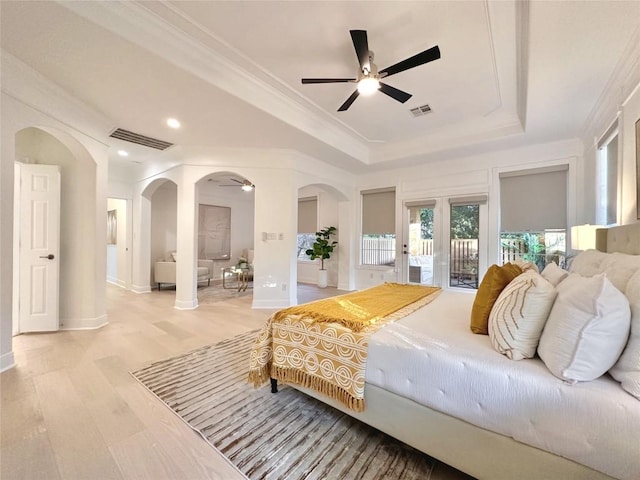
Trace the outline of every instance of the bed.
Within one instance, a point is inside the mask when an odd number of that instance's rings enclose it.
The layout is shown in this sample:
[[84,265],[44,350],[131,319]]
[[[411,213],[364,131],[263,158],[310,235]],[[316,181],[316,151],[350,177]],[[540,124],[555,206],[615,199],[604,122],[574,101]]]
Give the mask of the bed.
[[[640,479],[640,400],[627,392],[608,373],[594,380],[570,385],[553,375],[539,357],[515,361],[497,353],[486,336],[472,334],[469,329],[469,315],[476,293],[444,290],[434,300],[376,331],[368,342],[363,394],[367,404],[363,411],[357,411],[339,398],[331,398],[307,386],[292,385],[300,390],[478,479]],[[640,223],[598,231],[598,247],[600,251],[640,255]],[[612,276],[628,278],[636,267],[635,260],[610,272]],[[598,273],[598,262],[582,263],[582,269],[593,269],[592,274]]]

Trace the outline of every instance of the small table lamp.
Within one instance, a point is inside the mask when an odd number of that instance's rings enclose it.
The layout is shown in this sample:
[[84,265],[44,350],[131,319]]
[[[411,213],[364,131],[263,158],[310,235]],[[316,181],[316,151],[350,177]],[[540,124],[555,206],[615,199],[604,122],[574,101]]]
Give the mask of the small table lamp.
[[571,227],[571,250],[582,251],[596,248],[596,230],[600,228],[604,228],[603,226],[586,224],[587,225],[580,225]]

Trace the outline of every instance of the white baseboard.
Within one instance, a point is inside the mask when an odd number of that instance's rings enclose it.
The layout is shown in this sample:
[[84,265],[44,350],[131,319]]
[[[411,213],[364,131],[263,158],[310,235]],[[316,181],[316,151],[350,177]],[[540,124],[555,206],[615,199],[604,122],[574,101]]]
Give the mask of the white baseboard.
[[3,372],[12,368],[15,367],[15,358],[13,353],[12,351],[6,353],[2,355],[0,355],[0,372]]
[[175,309],[182,310],[193,310],[197,308],[198,308],[198,304],[197,299],[195,299],[191,301],[186,301],[176,300],[174,306]]
[[108,324],[107,313],[98,317],[90,318],[70,318],[60,319],[60,330],[91,330],[100,328]]
[[133,291],[135,293],[149,293],[152,291],[150,286],[149,285],[143,286],[136,285],[132,285],[131,287],[131,291]]

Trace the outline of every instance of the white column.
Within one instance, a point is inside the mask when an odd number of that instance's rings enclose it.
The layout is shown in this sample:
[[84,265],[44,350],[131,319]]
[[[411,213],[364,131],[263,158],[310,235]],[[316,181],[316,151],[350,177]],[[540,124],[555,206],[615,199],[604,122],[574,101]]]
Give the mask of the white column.
[[186,180],[183,166],[183,177],[177,187],[177,246],[176,275],[176,293],[175,308],[184,310],[197,308],[197,240],[196,231],[197,227],[196,220],[196,187],[193,181]]
[[132,290],[137,293],[148,293],[151,291],[150,274],[150,246],[151,204],[150,200],[139,193],[134,195],[132,213],[133,217],[132,228],[133,241],[132,252]]
[[294,184],[292,170],[270,170],[256,175],[254,235],[254,281],[253,308],[283,308],[297,303],[297,268],[296,253],[297,231],[297,189]]

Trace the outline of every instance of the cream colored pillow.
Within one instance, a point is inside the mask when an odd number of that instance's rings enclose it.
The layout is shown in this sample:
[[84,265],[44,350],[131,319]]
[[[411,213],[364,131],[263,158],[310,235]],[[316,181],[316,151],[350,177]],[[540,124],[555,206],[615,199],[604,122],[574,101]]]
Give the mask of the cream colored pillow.
[[549,370],[556,376],[570,383],[593,380],[601,376],[616,363],[627,342],[630,326],[630,313],[629,302],[623,293],[616,289],[604,274],[586,277],[572,273],[557,286],[558,293],[540,339],[538,353]]
[[607,277],[613,284],[617,288],[624,293],[630,279],[640,268],[640,255],[631,255],[619,253],[611,253],[606,256],[601,265],[601,271],[605,273]]
[[534,357],[544,326],[557,294],[556,290],[553,285],[532,269],[518,276],[509,283],[501,293],[493,306],[489,319],[489,335],[492,345],[495,350],[513,360],[518,360]]
[[622,388],[640,400],[640,271],[637,271],[629,280],[626,287],[626,295],[630,303],[631,311],[631,332],[626,346],[618,361],[610,371],[613,378],[621,382]]
[[569,272],[560,268],[556,263],[550,262],[546,266],[541,273],[542,277],[550,283],[555,287],[563,280],[568,276]]
[[527,271],[528,271],[532,270],[539,274],[539,269],[537,265],[533,262],[529,261],[518,260],[518,261],[511,262],[519,267],[520,267],[523,273]]
[[602,273],[602,264],[609,254],[595,250],[586,250],[579,253],[573,260],[569,269],[570,273],[576,273],[583,276],[589,277],[597,274]]

